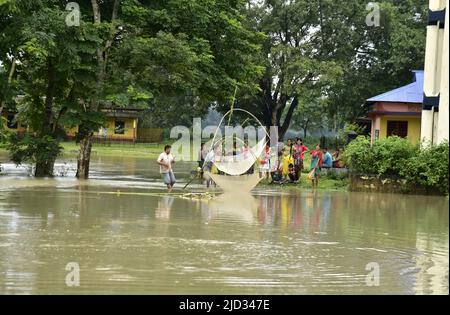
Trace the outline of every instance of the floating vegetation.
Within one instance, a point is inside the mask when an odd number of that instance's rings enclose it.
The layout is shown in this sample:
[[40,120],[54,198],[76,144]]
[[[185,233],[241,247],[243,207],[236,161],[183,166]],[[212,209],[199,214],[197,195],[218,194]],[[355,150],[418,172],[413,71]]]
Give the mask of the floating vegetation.
[[219,192],[200,192],[180,193],[172,192],[174,193],[160,192],[135,192],[116,190],[118,191],[103,191],[87,192],[90,193],[94,193],[97,195],[105,194],[110,195],[114,195],[118,197],[125,195],[131,195],[150,196],[159,197],[166,196],[175,198],[179,198],[191,200],[209,200],[215,197]]
[[195,192],[191,193],[187,193],[182,195],[181,198],[185,199],[194,200],[209,200],[213,198],[214,198],[215,194],[214,193],[206,192]]

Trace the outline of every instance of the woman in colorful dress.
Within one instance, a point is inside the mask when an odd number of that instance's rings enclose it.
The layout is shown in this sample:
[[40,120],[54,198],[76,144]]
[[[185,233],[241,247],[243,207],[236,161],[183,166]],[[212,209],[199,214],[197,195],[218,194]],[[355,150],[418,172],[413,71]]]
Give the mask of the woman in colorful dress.
[[296,141],[297,142],[293,145],[294,157],[294,165],[299,167],[300,171],[303,169],[303,154],[309,151],[309,150],[303,143],[301,138],[297,138]]
[[310,171],[308,175],[308,178],[312,180],[312,185],[316,187],[318,186],[318,183],[320,172],[322,160],[322,153],[318,144],[315,149],[311,151],[310,150],[311,158],[311,164]]

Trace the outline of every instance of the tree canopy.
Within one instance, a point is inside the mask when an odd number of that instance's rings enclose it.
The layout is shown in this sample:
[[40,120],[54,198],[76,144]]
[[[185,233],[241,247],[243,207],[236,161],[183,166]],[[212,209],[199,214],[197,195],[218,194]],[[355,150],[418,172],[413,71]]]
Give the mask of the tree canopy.
[[[202,116],[212,107],[223,112],[228,111],[235,90],[239,91],[234,106],[249,110],[267,126],[277,125],[281,138],[289,128],[302,129],[305,135],[312,128],[328,128],[336,131],[365,113],[364,100],[371,96],[400,85],[410,80],[411,70],[423,68],[427,6],[426,0],[378,0],[379,25],[367,25],[366,20],[369,13],[366,0],[352,0],[341,2],[330,0],[267,0],[255,1],[233,0],[92,0],[79,2],[80,23],[68,24],[67,17],[79,8],[68,6],[68,0],[0,0],[0,110],[18,110],[17,117],[33,131],[24,138],[11,139],[10,151],[17,164],[28,159],[36,163],[36,175],[50,175],[59,150],[59,142],[66,128],[77,128],[76,140],[80,145],[77,177],[88,177],[93,134],[105,123],[102,107],[108,106],[145,109],[146,122],[166,128],[179,124],[189,124],[194,116]],[[22,95],[21,101],[16,103],[17,95]]]
[[378,1],[380,25],[371,25],[366,23],[367,15],[371,13],[366,1],[356,0],[341,2],[330,0],[295,1],[277,0],[267,0],[248,4],[249,24],[256,30],[262,32],[267,36],[259,59],[266,69],[259,82],[260,90],[257,94],[245,94],[240,100],[240,105],[246,107],[259,116],[266,124],[279,126],[281,138],[291,125],[293,117],[297,128],[304,124],[328,125],[332,129],[336,131],[348,121],[352,121],[368,110],[362,106],[368,97],[398,86],[411,80],[411,70],[422,68],[424,59],[427,4],[425,0],[396,1],[390,0]]

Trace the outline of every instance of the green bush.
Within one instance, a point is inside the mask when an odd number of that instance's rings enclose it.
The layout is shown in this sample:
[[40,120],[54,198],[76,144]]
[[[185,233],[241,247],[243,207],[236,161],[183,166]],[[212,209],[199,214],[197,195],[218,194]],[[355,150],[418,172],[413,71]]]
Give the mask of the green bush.
[[0,145],[6,142],[7,138],[7,132],[5,127],[4,126],[6,122],[6,119],[4,117],[0,116]]
[[443,194],[448,194],[449,160],[449,146],[448,141],[436,146],[424,146],[421,148],[412,144],[406,139],[393,136],[377,141],[372,146],[369,138],[360,136],[349,144],[346,149],[344,156],[345,160],[350,172],[355,173],[371,175],[376,175],[382,177],[398,177],[406,180],[406,185],[409,190],[415,188],[422,188],[437,191]]
[[[1,115],[0,117],[0,148],[1,148],[6,144],[7,136],[7,132],[5,128],[4,127],[4,119]],[[0,165],[0,174],[2,171],[1,162]]]
[[406,182],[409,187],[419,186],[431,190],[436,190],[443,194],[448,194],[449,190],[449,145],[448,141],[436,146],[426,146],[419,151],[416,155],[408,159],[401,171],[401,175],[406,179]]
[[375,142],[372,148],[374,156],[375,167],[379,176],[400,176],[401,171],[407,161],[418,153],[418,147],[413,145],[406,139],[395,136],[391,136]]
[[344,155],[344,160],[347,166],[351,172],[358,173],[377,174],[378,171],[376,161],[375,152],[372,148],[370,138],[363,136],[359,136],[347,145]]
[[18,165],[26,162],[33,163],[38,163],[44,161],[54,161],[58,157],[61,152],[62,148],[57,140],[49,136],[37,137],[30,135],[25,135],[23,138],[14,133],[9,136],[7,148],[10,153],[10,157],[13,162]]
[[352,172],[369,174],[381,176],[400,176],[400,173],[405,164],[408,159],[417,154],[418,147],[413,145],[406,139],[394,136],[385,138],[376,142],[372,145],[369,137],[360,136],[347,145],[344,157],[347,165]]

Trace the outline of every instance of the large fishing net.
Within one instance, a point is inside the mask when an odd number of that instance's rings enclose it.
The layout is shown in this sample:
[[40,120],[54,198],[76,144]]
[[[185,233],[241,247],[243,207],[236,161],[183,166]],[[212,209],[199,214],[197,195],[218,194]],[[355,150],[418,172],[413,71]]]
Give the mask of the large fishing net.
[[263,177],[259,173],[249,174],[234,176],[230,176],[217,174],[207,173],[208,176],[219,186],[225,191],[223,192],[231,193],[235,195],[238,194],[246,193],[250,191],[261,181]]
[[[232,115],[233,111],[239,111],[244,112],[257,122],[260,127],[265,128],[263,126],[255,116],[246,110],[233,108],[223,116],[215,132],[210,144],[210,148],[205,160],[205,165],[209,165],[213,164],[217,169],[219,174],[206,170],[205,174],[209,177],[226,192],[235,194],[242,193],[246,193],[252,190],[261,180],[263,176],[251,169],[258,165],[259,160],[265,149],[268,141],[268,134],[264,129],[265,135],[251,148],[245,140],[234,137],[231,140],[233,145],[231,150],[224,150],[223,144],[229,139],[222,138],[217,136],[220,126],[227,115]],[[245,144],[238,149],[236,147],[236,143]]]
[[257,160],[261,155],[266,145],[265,137],[257,143],[257,145],[247,150],[235,155],[228,156],[220,155],[216,155],[215,158],[214,163],[218,170],[226,174],[231,175],[240,175],[244,174],[254,165]]

